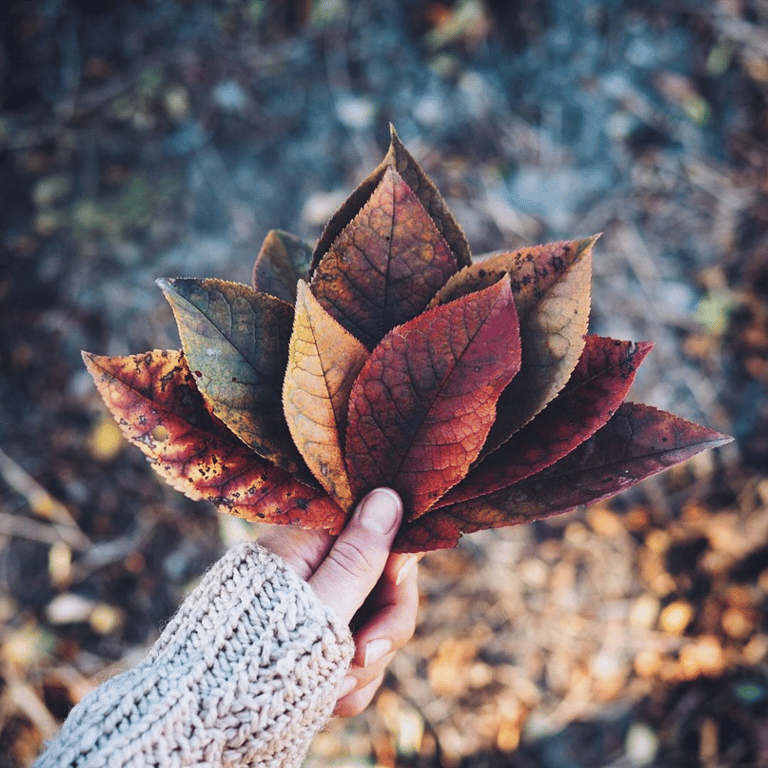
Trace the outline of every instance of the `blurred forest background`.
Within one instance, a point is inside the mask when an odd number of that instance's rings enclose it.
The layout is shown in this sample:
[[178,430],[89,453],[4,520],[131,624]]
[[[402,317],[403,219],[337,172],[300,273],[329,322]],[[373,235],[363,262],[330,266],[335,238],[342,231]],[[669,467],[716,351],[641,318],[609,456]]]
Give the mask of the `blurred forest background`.
[[422,561],[420,622],[413,642],[396,658],[376,702],[358,719],[332,722],[315,743],[307,766],[578,768],[652,766],[768,766],[768,2],[764,0],[290,0],[8,0],[0,15],[0,767],[26,767],[78,699],[105,677],[136,663],[203,570],[233,542],[253,534],[251,527],[187,500],[155,479],[140,453],[123,442],[82,365],[79,353],[126,354],[179,346],[171,314],[153,280],[163,276],[219,277],[247,282],[263,236],[278,226],[314,241],[328,217],[387,150],[389,121],[446,197],[476,253],[604,232],[596,250],[591,331],[656,344],[638,377],[633,397],[736,436],[736,442],[644,483],[613,501],[543,522],[469,536],[454,550],[432,553]]

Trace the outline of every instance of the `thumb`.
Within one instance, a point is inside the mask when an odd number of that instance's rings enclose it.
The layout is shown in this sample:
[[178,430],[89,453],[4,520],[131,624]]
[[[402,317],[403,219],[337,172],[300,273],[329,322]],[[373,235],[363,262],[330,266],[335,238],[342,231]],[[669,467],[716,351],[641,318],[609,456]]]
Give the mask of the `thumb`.
[[368,493],[358,505],[350,521],[335,542],[326,557],[308,581],[322,602],[334,610],[348,624],[377,583],[387,562],[391,546],[402,518],[403,506],[399,495],[390,488],[379,488]]

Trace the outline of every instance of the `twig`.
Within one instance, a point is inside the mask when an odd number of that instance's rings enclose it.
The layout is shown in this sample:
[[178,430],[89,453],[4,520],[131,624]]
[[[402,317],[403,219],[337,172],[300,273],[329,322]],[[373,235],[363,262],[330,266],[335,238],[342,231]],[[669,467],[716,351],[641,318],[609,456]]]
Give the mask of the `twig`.
[[74,550],[81,551],[87,551],[91,545],[90,540],[83,534],[78,529],[62,525],[43,523],[18,515],[0,512],[0,535],[21,538],[46,544],[54,544],[62,541]]
[[33,724],[37,728],[44,740],[51,740],[59,730],[59,725],[35,690],[27,683],[22,680],[10,665],[4,665],[3,672],[7,685],[7,694],[13,703]]
[[15,461],[0,449],[0,474],[9,486],[26,499],[34,513],[50,520],[54,520],[75,527],[77,524],[65,506],[55,499]]
[[84,549],[90,546],[90,540],[81,530],[69,511],[62,503],[57,500],[39,483],[8,455],[0,449],[0,475],[9,486],[27,500],[34,514],[47,519],[55,523],[61,537],[69,543],[76,540],[78,549]]

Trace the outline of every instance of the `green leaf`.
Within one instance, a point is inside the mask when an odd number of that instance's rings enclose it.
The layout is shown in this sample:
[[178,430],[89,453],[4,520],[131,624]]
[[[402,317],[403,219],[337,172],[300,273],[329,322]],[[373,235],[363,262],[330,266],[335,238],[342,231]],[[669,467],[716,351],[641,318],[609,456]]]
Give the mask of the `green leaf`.
[[199,389],[216,414],[235,435],[262,457],[314,484],[315,480],[306,467],[291,439],[282,406],[282,381],[288,358],[288,348],[293,318],[293,306],[264,293],[257,293],[247,286],[215,279],[176,278],[158,281],[174,312],[185,353]]

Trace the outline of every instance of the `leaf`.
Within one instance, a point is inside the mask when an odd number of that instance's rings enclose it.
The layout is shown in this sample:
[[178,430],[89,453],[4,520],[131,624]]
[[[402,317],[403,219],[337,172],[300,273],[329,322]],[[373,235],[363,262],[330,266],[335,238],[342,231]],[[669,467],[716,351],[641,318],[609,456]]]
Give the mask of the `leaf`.
[[622,491],[649,477],[690,458],[699,452],[731,442],[732,438],[646,405],[624,403],[604,427],[574,451],[544,471],[512,486],[481,497],[432,511],[403,525],[394,546],[394,551],[420,551],[454,546],[461,534],[488,528],[512,525],[567,511],[579,505],[593,503]]
[[396,171],[387,167],[380,182],[366,204],[333,243],[315,271],[312,281],[313,293],[326,311],[371,350],[389,330],[413,318],[426,308],[434,294],[456,270],[456,261],[448,246],[421,204]]
[[634,379],[635,373],[653,345],[647,342],[635,343],[588,335],[584,351],[569,381],[560,393],[537,417],[516,433],[496,451],[481,461],[463,481],[449,491],[435,506],[442,507],[477,497],[514,484],[541,471],[566,455],[591,436],[608,421],[622,403]]
[[509,275],[519,317],[522,322],[541,299],[544,292],[586,251],[591,252],[599,234],[581,240],[563,241],[527,247],[511,252],[494,252],[482,257],[477,262],[453,275],[435,296],[430,306],[446,303],[464,295],[487,287],[495,283],[505,274]]
[[399,492],[414,516],[422,513],[465,475],[472,461],[476,458],[495,416],[496,398],[519,369],[520,355],[517,316],[507,278],[492,287],[429,311],[389,333],[371,353],[351,390],[345,451],[348,471],[357,498],[375,486],[387,484]]
[[293,329],[289,349],[289,359],[283,386],[284,411],[293,440],[316,478],[343,509],[350,510],[355,502],[351,488],[343,455],[343,444],[348,401],[353,383],[368,356],[368,350],[329,315],[312,295],[304,281],[300,281]]
[[300,474],[303,479],[314,482],[291,438],[283,412],[281,393],[293,317],[293,307],[279,299],[254,291],[247,286],[214,279],[177,279],[158,281],[174,312],[185,353],[199,390],[211,405],[213,411],[235,435],[262,457],[288,471]]
[[324,528],[337,532],[343,527],[347,515],[323,493],[299,482],[286,472],[254,454],[215,417],[195,387],[194,379],[181,352],[157,351],[125,357],[102,357],[83,352],[84,361],[105,403],[116,419],[125,437],[141,449],[157,472],[173,487],[193,499],[210,500],[221,510],[250,520]]
[[327,224],[317,244],[313,258],[310,274],[312,276],[320,261],[330,248],[332,244],[368,201],[374,190],[379,184],[388,168],[394,168],[413,192],[432,219],[438,231],[442,235],[455,257],[460,268],[471,264],[471,254],[469,246],[460,226],[453,217],[440,193],[399,139],[392,125],[390,125],[391,140],[389,150],[380,164],[357,188]]
[[306,279],[312,256],[312,246],[291,234],[281,230],[271,230],[267,234],[255,263],[253,273],[253,286],[256,291],[269,294],[293,305],[296,300],[296,286],[299,279]]
[[[541,411],[557,394],[569,379],[583,351],[589,316],[592,261],[592,249],[597,236],[582,240],[558,243],[525,250],[512,260],[518,270],[512,284],[515,301],[522,305],[520,324],[522,351],[521,375],[515,379],[499,399],[498,416],[483,450],[484,456],[494,450]],[[503,264],[503,257],[493,257],[488,268]]]

